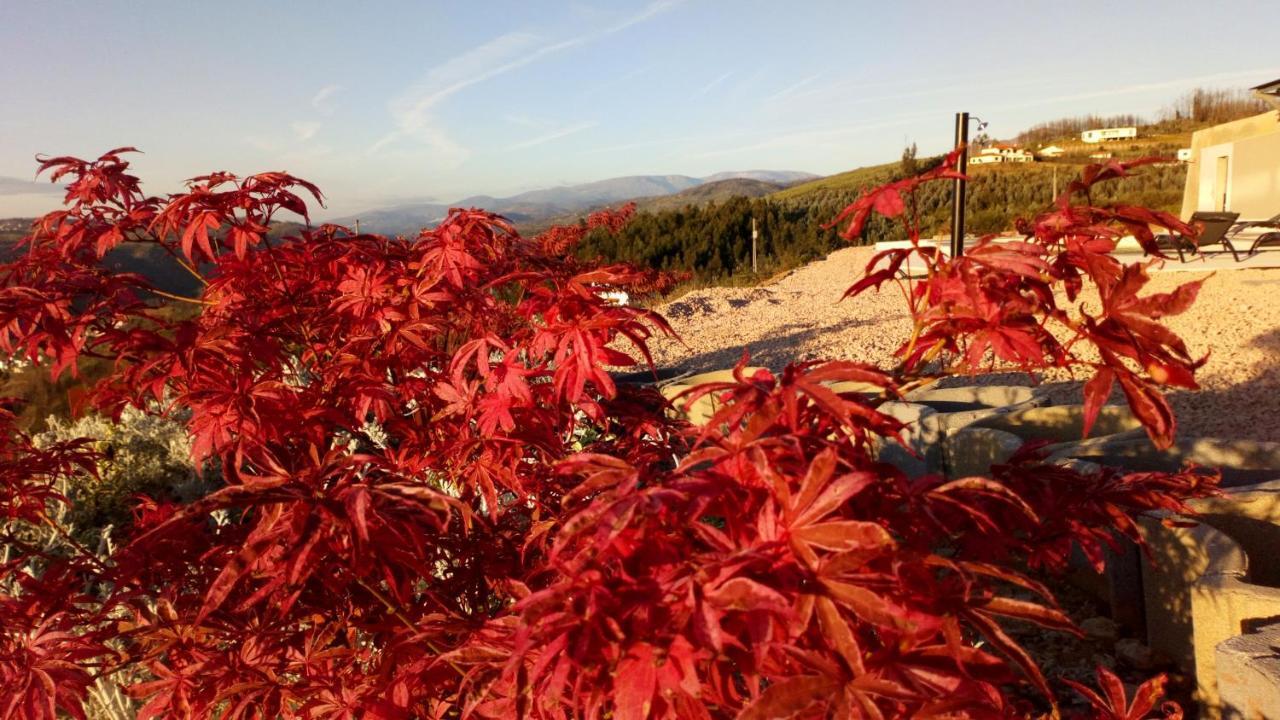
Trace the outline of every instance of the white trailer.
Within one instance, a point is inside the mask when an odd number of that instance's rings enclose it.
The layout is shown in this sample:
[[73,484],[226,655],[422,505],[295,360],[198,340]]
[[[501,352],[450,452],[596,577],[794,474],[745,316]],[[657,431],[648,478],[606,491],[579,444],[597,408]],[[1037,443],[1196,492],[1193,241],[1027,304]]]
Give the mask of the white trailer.
[[1119,127],[1117,128],[1109,128],[1093,129],[1082,132],[1081,137],[1082,141],[1086,143],[1095,143],[1137,138],[1137,127]]

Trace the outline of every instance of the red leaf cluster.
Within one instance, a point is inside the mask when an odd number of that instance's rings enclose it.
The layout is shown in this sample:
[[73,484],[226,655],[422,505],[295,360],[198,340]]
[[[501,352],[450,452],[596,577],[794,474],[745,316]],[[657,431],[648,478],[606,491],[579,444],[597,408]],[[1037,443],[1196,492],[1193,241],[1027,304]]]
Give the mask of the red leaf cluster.
[[[1132,533],[1132,516],[1212,492],[1213,479],[1199,474],[1078,473],[1044,464],[1030,451],[986,478],[906,477],[875,455],[903,426],[877,409],[882,398],[896,396],[905,377],[852,362],[805,363],[747,375],[745,358],[729,382],[697,387],[689,396],[717,395],[716,414],[702,430],[687,426],[655,391],[615,383],[611,369],[636,364],[653,332],[670,332],[660,315],[605,300],[605,290],[652,291],[670,282],[650,272],[577,260],[568,253],[589,228],[617,231],[630,209],[525,240],[500,216],[456,209],[441,225],[411,238],[385,238],[325,225],[273,240],[265,232],[281,209],[306,217],[302,196],[319,190],[285,173],[196,178],[187,192],[166,198],[143,197],[119,150],[90,163],[66,157],[43,161],[57,178],[72,178],[67,207],[38,222],[21,257],[0,269],[0,349],[74,372],[79,357],[111,358],[116,369],[88,395],[101,410],[187,408],[195,462],[214,491],[184,506],[140,499],[131,535],[105,560],[80,547],[54,558],[19,544],[18,560],[0,568],[0,717],[79,716],[92,679],[119,672],[142,717],[301,718],[542,718],[1019,717],[1056,706],[1049,682],[1005,628],[1011,620],[1071,633],[1074,626],[1025,567],[1061,568],[1074,542],[1095,558],[1101,544]],[[1152,381],[1124,369],[1123,359],[1170,367],[1161,383],[1195,370],[1182,346],[1155,322],[1193,300],[1193,289],[1164,300],[1137,297],[1144,275],[1113,266],[1095,232],[1067,205],[1039,224],[1063,235],[1009,247],[987,244],[954,263],[931,255],[929,277],[910,293],[918,330],[903,355],[915,366],[944,346],[976,365],[987,348],[1032,369],[1060,363],[1073,354],[1035,319],[1064,317],[1049,292],[1054,281],[1098,283],[1105,310],[1073,323],[1108,354],[1094,365],[1142,396]],[[0,456],[0,510],[6,543],[21,543],[21,527],[44,523],[60,477],[94,464],[79,444],[40,449],[10,431]],[[120,242],[156,243],[203,283],[199,297],[170,297],[143,278],[104,268],[101,254]],[[918,182],[951,175],[938,171],[869,195],[848,213],[857,227],[872,210],[900,216]],[[849,380],[882,388],[880,399],[833,389]],[[160,301],[193,303],[195,315],[167,312]],[[1172,432],[1152,412],[1139,412],[1161,438]]]
[[93,670],[105,665],[111,653],[105,644],[105,618],[100,606],[81,590],[82,578],[92,560],[86,557],[60,558],[49,555],[48,545],[24,530],[53,524],[49,517],[54,507],[69,502],[57,487],[58,481],[82,471],[93,471],[95,457],[82,440],[37,449],[28,437],[14,427],[14,417],[6,407],[0,410],[0,547],[6,548],[0,567],[0,677],[0,717],[56,720],[63,713],[83,719],[82,700],[93,680]]
[[[902,283],[915,325],[911,339],[899,349],[905,370],[923,372],[929,363],[951,360],[940,372],[974,372],[1010,365],[1026,370],[1052,367],[1084,372],[1091,376],[1085,386],[1086,434],[1116,383],[1156,444],[1166,448],[1174,439],[1177,424],[1161,387],[1198,388],[1193,375],[1208,357],[1195,358],[1179,337],[1158,320],[1184,312],[1194,300],[1202,281],[1188,282],[1172,293],[1139,295],[1149,277],[1144,263],[1123,264],[1112,253],[1118,240],[1128,232],[1157,256],[1152,226],[1188,235],[1195,231],[1170,214],[1129,206],[1093,207],[1086,201],[1093,184],[1128,176],[1132,168],[1159,160],[1148,159],[1089,166],[1058,200],[1054,209],[1018,225],[1023,237],[1014,242],[986,235],[956,259],[920,242],[919,219],[904,217],[902,200],[883,202],[884,189],[869,191],[842,213],[855,217],[848,231],[855,236],[873,208],[889,217],[903,216],[903,226],[912,246],[879,252],[846,295],[856,295],[893,280]],[[954,176],[943,166],[918,178],[888,186],[894,194],[913,191],[920,182]],[[1098,297],[1081,298],[1086,281]],[[1086,198],[1085,204],[1071,204],[1077,194]],[[904,278],[910,268],[920,279]]]
[[1089,701],[1093,711],[1088,717],[1099,720],[1183,720],[1183,711],[1174,703],[1167,701],[1157,706],[1163,695],[1166,676],[1160,675],[1144,683],[1136,690],[1132,701],[1128,700],[1124,685],[1116,675],[1100,665],[1096,671],[1102,691],[1101,695],[1090,688],[1070,680],[1064,681]]

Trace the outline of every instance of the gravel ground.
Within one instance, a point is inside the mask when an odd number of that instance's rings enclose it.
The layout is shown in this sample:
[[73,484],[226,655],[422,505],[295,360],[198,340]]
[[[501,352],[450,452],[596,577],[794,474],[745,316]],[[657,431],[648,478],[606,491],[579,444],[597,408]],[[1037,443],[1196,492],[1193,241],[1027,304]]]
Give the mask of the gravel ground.
[[[873,249],[848,247],[765,285],[752,288],[713,288],[693,291],[656,309],[667,317],[683,342],[656,337],[652,348],[657,365],[698,372],[732,367],[746,347],[751,353],[752,363],[777,368],[795,359],[852,359],[889,367],[894,363],[893,352],[909,334],[910,326],[904,299],[896,288],[887,284],[880,292],[840,301],[843,291],[859,276]],[[1201,392],[1177,392],[1170,396],[1179,418],[1179,435],[1280,441],[1280,333],[1280,269],[1243,269],[1217,272],[1207,279],[1196,304],[1187,313],[1166,320],[1184,339],[1194,354],[1211,353],[1207,364],[1200,370]],[[1155,273],[1145,292],[1165,292],[1208,273]],[[1060,402],[1072,401],[1079,397],[1079,383],[1051,376],[1053,394]],[[1026,384],[1026,376],[1000,378],[1001,383]]]

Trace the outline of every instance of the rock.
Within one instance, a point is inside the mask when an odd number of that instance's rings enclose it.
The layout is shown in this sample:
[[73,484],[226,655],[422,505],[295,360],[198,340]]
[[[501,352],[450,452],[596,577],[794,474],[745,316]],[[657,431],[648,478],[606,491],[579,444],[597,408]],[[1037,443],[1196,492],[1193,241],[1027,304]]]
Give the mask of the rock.
[[1115,658],[1109,655],[1099,653],[1093,655],[1091,659],[1092,665],[1104,667],[1110,670],[1114,670],[1116,666],[1116,662]]
[[1151,649],[1137,639],[1126,638],[1115,643],[1115,652],[1117,660],[1135,669],[1144,670],[1150,670],[1156,665],[1155,656]]
[[1080,628],[1089,638],[1107,643],[1115,643],[1119,636],[1118,624],[1109,618],[1099,616],[1086,619],[1079,624]]

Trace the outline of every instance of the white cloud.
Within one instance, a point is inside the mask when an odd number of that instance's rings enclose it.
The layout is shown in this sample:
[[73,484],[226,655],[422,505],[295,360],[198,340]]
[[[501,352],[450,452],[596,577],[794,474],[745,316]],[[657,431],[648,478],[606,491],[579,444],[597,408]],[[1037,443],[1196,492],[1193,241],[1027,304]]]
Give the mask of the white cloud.
[[508,33],[455,57],[432,69],[424,79],[408,89],[389,103],[389,112],[395,123],[395,129],[381,137],[370,149],[369,153],[376,153],[402,139],[410,139],[427,147],[455,165],[466,159],[468,151],[449,137],[445,131],[437,126],[433,110],[446,98],[466,88],[531,63],[544,56],[561,48],[565,43],[537,47],[537,37],[527,33]]
[[937,111],[931,111],[902,115],[881,121],[853,126],[841,126],[811,129],[804,129],[781,134],[774,134],[760,141],[745,145],[728,147],[695,154],[691,157],[706,158],[752,153],[787,148],[807,148],[822,147],[839,148],[847,146],[860,134],[866,131],[896,126],[908,122],[937,116]]
[[680,4],[686,0],[659,0],[651,3],[638,13],[628,17],[616,24],[607,28],[590,39],[594,40],[623,30],[635,25],[646,21]]
[[333,108],[329,102],[333,95],[343,88],[339,85],[333,84],[321,88],[312,98],[310,102],[311,106],[319,112],[326,114],[331,113]]
[[705,96],[712,90],[720,85],[730,78],[734,73],[732,70],[717,77],[702,87],[698,93],[698,96]]
[[538,119],[525,114],[513,113],[505,116],[504,118],[508,123],[528,128],[541,129],[550,126],[550,123]]
[[519,150],[533,147],[557,140],[594,127],[598,124],[594,122],[582,122],[560,128],[509,146],[506,150]]
[[821,76],[821,72],[809,76],[770,95],[763,99],[762,103],[772,103],[792,95],[803,88],[812,84]]
[[1269,67],[1216,73],[1193,77],[1187,77],[1157,82],[1140,83],[1106,89],[1039,99],[1032,103],[1022,103],[1003,106],[998,109],[1010,109],[1041,105],[1097,99],[1105,97],[1135,95],[1143,92],[1162,91],[1183,88],[1188,89],[1206,84],[1219,83],[1264,77],[1268,77],[1280,72],[1279,67]]
[[296,121],[290,124],[295,136],[299,142],[306,142],[315,137],[321,128],[321,123],[316,121]]
[[245,138],[245,142],[256,150],[263,153],[274,153],[279,150],[278,146],[273,142],[267,139],[257,136],[249,136]]
[[449,162],[460,164],[469,155],[469,151],[450,138],[447,132],[438,126],[434,111],[443,101],[462,90],[534,63],[564,50],[594,42],[645,21],[680,3],[685,0],[657,0],[638,12],[602,29],[561,40],[548,43],[538,36],[527,32],[512,32],[497,37],[433,68],[425,77],[390,102],[388,108],[396,127],[378,139],[369,149],[369,153],[376,153],[403,139],[413,140],[429,148]]

